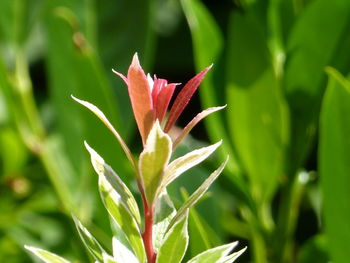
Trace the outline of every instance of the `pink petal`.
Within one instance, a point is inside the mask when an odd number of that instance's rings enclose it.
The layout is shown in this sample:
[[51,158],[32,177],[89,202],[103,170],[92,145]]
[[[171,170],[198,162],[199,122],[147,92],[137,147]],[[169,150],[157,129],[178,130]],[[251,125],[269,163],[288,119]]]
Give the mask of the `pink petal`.
[[155,120],[154,116],[152,99],[151,92],[146,76],[143,70],[140,65],[137,54],[136,52],[129,68],[127,77],[128,83],[128,90],[134,114],[140,134],[141,134],[143,144],[145,144],[148,135],[153,125],[154,120]]
[[189,81],[186,84],[180,92],[177,97],[170,111],[168,119],[164,129],[165,132],[168,132],[173,126],[189,102],[194,93],[197,89],[203,79],[205,75],[212,66],[213,65],[211,65],[199,73]]
[[173,83],[163,87],[161,91],[159,93],[157,97],[156,105],[155,110],[156,108],[156,118],[159,119],[160,124],[164,118],[165,115],[169,104],[177,84],[173,84]]
[[192,129],[196,124],[204,118],[212,113],[213,113],[226,107],[226,105],[224,106],[216,107],[212,107],[205,110],[196,115],[185,127],[181,132],[180,134],[175,140],[173,144],[173,152],[177,146]]

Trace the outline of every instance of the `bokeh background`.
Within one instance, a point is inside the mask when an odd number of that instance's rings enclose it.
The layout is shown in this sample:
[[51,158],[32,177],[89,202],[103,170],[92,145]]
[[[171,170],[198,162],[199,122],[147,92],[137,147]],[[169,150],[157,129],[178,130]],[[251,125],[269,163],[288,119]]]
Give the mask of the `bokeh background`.
[[111,245],[109,220],[98,195],[97,180],[83,145],[84,139],[100,153],[137,195],[134,175],[120,147],[108,130],[92,115],[71,99],[70,95],[89,101],[101,108],[137,155],[141,149],[141,143],[132,114],[125,84],[111,72],[111,68],[125,74],[134,53],[138,52],[142,65],[146,71],[176,83],[186,83],[195,73],[213,63],[213,67],[178,123],[180,128],[204,108],[227,104],[226,109],[209,117],[195,129],[178,150],[178,154],[223,139],[223,144],[218,153],[204,164],[186,173],[168,189],[176,205],[191,192],[230,154],[230,161],[224,173],[201,203],[189,214],[190,247],[187,258],[216,245],[235,240],[249,248],[237,262],[319,262],[349,262],[350,218],[350,83],[347,77],[350,71],[350,0],[340,0],[113,0],[0,0],[0,263],[36,262],[22,247],[27,244],[47,249],[76,262],[92,262],[79,239],[70,214],[76,215],[108,250]]

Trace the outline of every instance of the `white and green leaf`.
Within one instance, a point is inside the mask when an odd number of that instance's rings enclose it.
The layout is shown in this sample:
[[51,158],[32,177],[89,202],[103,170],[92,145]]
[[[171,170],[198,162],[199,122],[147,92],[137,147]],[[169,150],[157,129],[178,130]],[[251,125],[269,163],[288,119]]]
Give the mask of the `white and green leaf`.
[[231,254],[227,256],[222,259],[219,260],[218,263],[231,263],[235,261],[238,257],[246,251],[247,247],[244,248],[237,252]]
[[82,224],[75,216],[72,216],[77,229],[80,237],[88,250],[94,258],[94,259],[98,261],[102,261],[103,259],[103,253],[106,253],[102,247],[98,242],[91,234]]
[[[116,259],[106,253],[104,253],[103,256],[103,263],[122,263],[122,261],[118,262],[120,261],[114,260]],[[129,261],[125,261],[123,262],[127,262]]]
[[157,254],[162,243],[167,229],[172,219],[176,214],[176,210],[171,200],[166,191],[165,189],[160,195],[157,201],[153,226],[153,242],[154,248]]
[[42,249],[37,248],[29,246],[25,246],[25,248],[31,252],[46,263],[69,263],[71,262],[55,254]]
[[223,170],[226,165],[228,161],[228,156],[227,159],[222,163],[220,167],[211,174],[195,192],[190,196],[180,208],[175,216],[169,225],[168,230],[179,220],[183,217],[183,215],[187,209],[189,209],[196,204],[205,193],[211,185],[217,178]]
[[184,213],[182,217],[172,226],[166,234],[163,242],[159,250],[157,257],[157,263],[180,263],[184,256],[187,249],[189,239],[188,232],[188,216],[189,210],[187,209]]
[[85,142],[85,145],[91,156],[91,160],[95,170],[99,176],[99,188],[102,200],[108,212],[119,227],[123,230],[140,262],[145,262],[146,257],[142,239],[140,232],[140,216],[137,204],[130,191],[110,166],[106,164],[102,158]]
[[203,252],[199,254],[187,262],[188,263],[219,263],[230,262],[226,260],[235,260],[235,258],[238,257],[241,253],[243,253],[245,249],[240,250],[237,255],[233,254],[231,254],[237,256],[235,257],[231,256],[227,257],[232,250],[237,246],[238,242],[233,242],[228,244],[227,244],[210,249]]
[[220,141],[212,145],[195,150],[180,157],[171,162],[167,167],[164,173],[161,185],[157,191],[161,191],[184,172],[198,164],[204,160],[210,155],[221,145],[222,141]]
[[114,260],[118,263],[128,262],[129,263],[139,263],[139,262],[135,254],[117,238],[113,237],[112,241],[113,255]]
[[158,121],[156,121],[153,126],[149,134],[143,151],[140,156],[139,161],[139,168],[141,175],[141,179],[145,193],[146,198],[148,204],[153,204],[156,194],[161,183],[163,174],[166,167],[169,161],[172,151],[172,143],[171,139],[167,134],[163,132]]

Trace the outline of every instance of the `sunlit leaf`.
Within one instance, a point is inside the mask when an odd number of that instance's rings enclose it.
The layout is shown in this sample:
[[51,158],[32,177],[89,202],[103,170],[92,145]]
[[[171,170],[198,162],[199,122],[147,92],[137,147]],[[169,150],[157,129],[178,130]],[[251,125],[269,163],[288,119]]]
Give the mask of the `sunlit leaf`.
[[172,143],[170,137],[162,131],[158,121],[156,121],[151,130],[147,139],[145,147],[139,158],[139,165],[141,174],[141,178],[145,193],[148,204],[153,204],[153,202],[160,184],[161,182],[163,173],[166,166],[169,161],[172,150]]
[[114,258],[116,262],[121,263],[125,262],[132,263],[139,263],[138,259],[137,258],[133,252],[121,242],[116,238],[114,236],[112,240],[113,254],[113,258]]
[[[243,249],[238,252],[232,254],[232,257],[230,254],[229,258],[227,257],[230,252],[237,246],[238,242],[235,242],[228,244],[217,247],[207,250],[196,256],[186,263],[221,263],[232,262],[241,254],[246,250],[244,249]],[[232,261],[227,261],[230,260]]]
[[52,253],[45,250],[29,246],[26,246],[24,247],[46,263],[70,263],[69,261]]
[[157,253],[162,243],[167,229],[172,219],[175,215],[176,214],[176,210],[170,198],[165,189],[158,197],[158,198],[156,206],[154,219],[153,226],[153,240],[154,248],[156,252]]
[[222,163],[220,167],[211,174],[195,192],[190,196],[180,208],[175,216],[170,223],[167,231],[179,220],[182,218],[186,210],[189,209],[197,203],[198,201],[204,194],[215,180],[220,174],[224,168],[228,160],[228,156],[224,163]]
[[74,215],[73,218],[77,229],[82,240],[84,244],[93,257],[98,261],[102,261],[103,259],[103,253],[105,253],[104,249],[102,247],[98,242],[90,233],[81,223]]
[[137,256],[141,263],[145,261],[145,252],[140,232],[140,217],[137,204],[131,193],[125,185],[117,175],[92,148],[85,144],[91,156],[91,160],[96,172],[99,176],[99,186],[102,199],[106,208],[111,216],[124,232]]
[[166,234],[163,242],[159,250],[157,257],[157,263],[179,263],[182,259],[185,254],[187,247],[189,238],[187,229],[188,223],[188,208],[184,213],[181,219],[176,222],[169,230]]

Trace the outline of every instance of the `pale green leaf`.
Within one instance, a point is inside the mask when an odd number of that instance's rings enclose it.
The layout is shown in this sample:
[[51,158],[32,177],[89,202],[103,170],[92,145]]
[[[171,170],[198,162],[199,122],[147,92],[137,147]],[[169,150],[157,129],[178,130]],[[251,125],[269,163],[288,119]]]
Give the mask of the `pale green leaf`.
[[86,142],[85,145],[91,156],[91,160],[95,170],[99,176],[99,186],[102,199],[105,206],[111,216],[115,221],[115,222],[125,234],[128,239],[140,262],[145,262],[145,252],[139,226],[140,216],[136,202],[131,193],[115,172],[104,161]]
[[158,121],[156,121],[151,130],[149,134],[143,151],[140,156],[139,163],[139,167],[141,174],[141,179],[144,189],[148,205],[149,204],[153,204],[154,199],[161,183],[163,173],[165,168],[169,161],[171,155],[172,149],[172,145],[171,138],[167,134],[163,132]]
[[227,159],[222,163],[220,167],[211,174],[195,192],[188,198],[178,211],[174,218],[172,220],[168,228],[168,232],[176,222],[182,218],[187,209],[189,209],[197,203],[197,202],[204,194],[215,180],[220,174],[222,172],[228,161],[228,156]]
[[244,248],[237,252],[231,254],[227,256],[222,259],[219,260],[218,263],[229,263],[233,262],[242,254],[246,251],[247,247]]
[[184,172],[198,164],[204,160],[210,155],[221,145],[222,141],[217,143],[210,146],[201,148],[193,151],[181,157],[180,157],[173,161],[167,166],[162,179],[161,186],[158,190],[160,192],[173,181]]
[[25,248],[34,254],[39,258],[45,262],[48,263],[70,263],[69,261],[63,258],[45,250],[29,246],[25,246]]
[[[233,242],[231,243],[227,244],[210,249],[203,252],[193,258],[189,261],[187,263],[219,263],[228,262],[226,261],[221,261],[225,259],[233,249],[237,246],[238,242]],[[242,250],[236,253],[243,253],[245,249],[242,252]],[[234,260],[235,258],[231,259]]]
[[[103,255],[103,263],[122,263],[122,261],[121,261],[119,262],[116,260],[111,256],[105,253]],[[123,261],[124,262],[130,262],[128,261]]]
[[98,261],[102,261],[103,260],[103,256],[102,256],[105,252],[101,245],[98,242],[82,224],[75,216],[72,216],[77,229],[80,237],[82,240],[84,244],[93,257]]
[[138,259],[137,258],[133,252],[119,240],[117,238],[113,237],[112,241],[113,253],[113,258],[114,258],[116,262],[121,263],[125,262],[132,263],[139,263]]
[[78,99],[73,96],[71,96],[74,100],[84,106],[97,116],[105,125],[112,133],[116,138],[120,144],[131,164],[136,168],[137,170],[135,161],[132,155],[130,150],[122,138],[109,121],[101,110],[97,107],[89,102]]
[[159,196],[156,206],[155,210],[155,214],[153,226],[153,242],[154,248],[156,252],[157,253],[163,241],[164,236],[169,225],[172,219],[176,214],[176,210],[171,200],[166,191],[165,189]]
[[185,254],[188,244],[189,239],[187,225],[188,227],[188,214],[189,210],[187,209],[184,213],[181,219],[176,222],[169,230],[165,236],[162,244],[159,250],[157,257],[157,263],[180,263],[182,259]]

